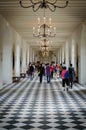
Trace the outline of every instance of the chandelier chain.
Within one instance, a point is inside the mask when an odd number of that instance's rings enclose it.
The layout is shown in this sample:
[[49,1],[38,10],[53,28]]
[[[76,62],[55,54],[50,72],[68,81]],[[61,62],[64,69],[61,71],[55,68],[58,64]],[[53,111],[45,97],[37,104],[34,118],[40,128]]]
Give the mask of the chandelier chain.
[[53,2],[49,2],[48,0],[44,0],[37,2],[33,2],[33,0],[30,0],[31,4],[32,5],[25,6],[23,2],[22,1],[24,0],[19,0],[20,6],[24,8],[28,8],[32,7],[34,12],[38,11],[40,7],[42,10],[42,8],[47,9],[47,7],[50,11],[54,12],[56,9],[57,8],[64,8],[68,6],[68,1],[65,1],[65,5],[61,6],[56,5],[57,1],[58,0],[56,0]]

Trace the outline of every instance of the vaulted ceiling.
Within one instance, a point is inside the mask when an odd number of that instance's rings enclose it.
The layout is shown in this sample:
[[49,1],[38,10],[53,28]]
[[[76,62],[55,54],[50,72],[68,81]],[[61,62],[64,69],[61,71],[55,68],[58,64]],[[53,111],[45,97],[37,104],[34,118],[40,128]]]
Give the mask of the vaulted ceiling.
[[[52,38],[53,43],[52,44],[52,49],[54,49],[58,48],[63,44],[64,44],[67,38],[70,37],[74,30],[82,23],[86,22],[86,0],[68,0],[69,2],[68,6],[67,7],[63,9],[59,8],[57,8],[55,12],[52,12],[48,9],[45,10],[45,15],[47,19],[48,20],[51,16],[52,20],[52,24],[56,27],[56,37]],[[21,7],[19,3],[19,0],[0,0],[0,14],[4,16],[5,18],[14,28],[21,36],[22,38],[26,40],[28,44],[30,44],[33,48],[37,48],[38,50],[38,45],[37,41],[40,39],[33,37],[33,26],[37,26],[37,19],[39,16],[42,20],[44,12],[44,10],[43,9],[39,9],[37,12],[33,12],[32,8],[28,8],[26,9]],[[62,4],[63,6],[65,0],[58,0],[57,4],[61,5]],[[27,3],[28,0],[22,0]],[[36,1],[38,0],[33,0]]]

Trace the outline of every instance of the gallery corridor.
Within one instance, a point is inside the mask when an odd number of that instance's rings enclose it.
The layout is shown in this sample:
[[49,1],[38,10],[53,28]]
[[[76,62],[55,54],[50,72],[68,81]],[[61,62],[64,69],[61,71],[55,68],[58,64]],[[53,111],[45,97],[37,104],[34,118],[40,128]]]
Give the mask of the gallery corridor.
[[[0,0],[0,130],[86,130],[86,0]],[[50,78],[51,74],[53,78],[53,72],[58,75],[62,72],[64,66],[69,72],[69,67],[73,67],[72,69],[74,73],[71,72],[72,76],[70,81],[74,81],[78,82],[74,84],[73,88],[68,91],[64,91],[62,87],[61,79],[55,77],[51,81],[51,83],[47,83],[45,76],[41,84],[41,77],[39,82],[38,73],[33,80],[30,80],[29,75],[31,76],[35,70],[40,74],[40,78],[45,72],[42,67],[47,70],[46,75]],[[66,75],[62,75],[62,79],[64,79]],[[66,79],[63,81],[67,81]]]
[[1,94],[0,101],[0,130],[86,130],[86,86],[82,86],[78,84],[74,84],[73,89],[70,89],[68,92],[63,90],[61,86],[61,80],[57,78],[54,77],[50,84],[47,84],[45,77],[40,85],[39,80],[37,75],[31,82],[29,78],[24,78],[21,82],[17,83],[13,83],[8,85],[6,84],[0,91],[0,96]]

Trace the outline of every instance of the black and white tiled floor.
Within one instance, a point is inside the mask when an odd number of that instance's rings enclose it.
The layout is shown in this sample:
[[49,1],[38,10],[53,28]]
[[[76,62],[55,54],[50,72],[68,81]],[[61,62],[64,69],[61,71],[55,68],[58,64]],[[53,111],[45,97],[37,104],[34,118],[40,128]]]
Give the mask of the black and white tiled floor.
[[86,87],[81,86],[78,84],[74,85],[73,89],[71,89],[67,92],[62,90],[61,84],[59,79],[53,79],[50,84],[46,84],[46,79],[44,79],[42,84],[39,83],[38,77],[35,77],[31,82],[28,78],[23,80],[19,83],[15,83],[7,85],[2,89],[0,91],[0,130],[86,130]]

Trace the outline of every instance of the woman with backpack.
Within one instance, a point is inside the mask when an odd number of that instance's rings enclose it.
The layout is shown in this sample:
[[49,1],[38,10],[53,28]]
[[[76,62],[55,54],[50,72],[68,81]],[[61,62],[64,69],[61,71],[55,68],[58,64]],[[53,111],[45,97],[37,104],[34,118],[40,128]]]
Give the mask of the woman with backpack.
[[67,91],[68,91],[69,85],[69,74],[68,69],[67,71],[65,65],[62,70],[61,76],[62,78],[62,87],[64,88],[64,92],[66,87]]

